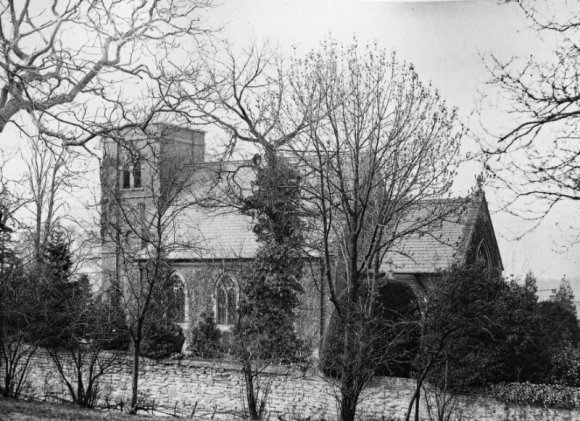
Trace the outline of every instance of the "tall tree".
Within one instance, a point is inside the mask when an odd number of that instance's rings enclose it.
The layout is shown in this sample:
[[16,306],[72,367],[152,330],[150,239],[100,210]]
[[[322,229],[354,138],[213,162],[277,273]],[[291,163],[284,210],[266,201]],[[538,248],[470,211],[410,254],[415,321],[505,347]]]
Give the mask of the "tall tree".
[[288,154],[282,150],[294,142],[313,120],[314,112],[323,99],[315,80],[300,79],[299,60],[292,60],[296,66],[289,66],[277,55],[265,48],[253,46],[241,56],[235,55],[229,48],[208,62],[198,78],[192,80],[186,71],[180,77],[179,82],[166,98],[167,105],[189,121],[216,125],[230,137],[223,147],[223,156],[240,155],[240,150],[262,154],[254,156],[253,165],[259,167],[253,189],[247,189],[246,174],[239,166],[230,171],[225,167],[221,177],[225,180],[204,201],[207,206],[222,207],[234,212],[243,212],[258,218],[254,227],[260,246],[256,259],[244,276],[247,283],[243,286],[238,323],[238,340],[240,360],[244,374],[246,401],[251,417],[256,419],[263,415],[264,406],[260,406],[258,382],[262,369],[273,361],[292,361],[303,351],[292,327],[301,286],[299,281],[303,263],[302,225],[297,208],[301,175],[293,170],[286,161]]
[[[448,109],[436,90],[420,81],[412,65],[399,63],[394,56],[374,46],[362,47],[356,44],[341,46],[331,41],[324,44],[320,50],[314,51],[301,63],[304,75],[294,83],[315,84],[324,97],[300,140],[290,145],[304,173],[303,197],[311,231],[310,245],[322,258],[324,282],[344,333],[341,357],[339,397],[340,420],[354,420],[359,397],[379,364],[369,368],[364,359],[377,314],[375,303],[378,290],[385,279],[386,256],[396,242],[409,235],[428,231],[431,225],[456,212],[463,203],[427,200],[443,197],[448,192],[455,173],[461,135],[454,110]],[[396,346],[394,342],[384,341],[382,355],[388,356]]]
[[40,264],[43,260],[48,242],[63,221],[68,212],[68,199],[75,189],[82,183],[86,162],[82,162],[82,155],[65,148],[50,146],[36,138],[29,138],[27,148],[22,149],[21,156],[26,166],[23,180],[29,196],[29,204],[27,208],[32,215],[33,223],[29,224],[27,233],[32,244],[34,260]]
[[295,329],[300,294],[303,290],[300,282],[304,274],[304,225],[300,217],[300,174],[284,157],[270,156],[269,162],[264,166],[258,168],[256,178],[253,182],[253,194],[246,198],[242,211],[256,221],[253,230],[260,245],[254,259],[242,276],[240,306],[234,332],[236,339],[236,350],[244,375],[247,406],[251,419],[262,419],[266,408],[267,386],[260,383],[263,369],[273,363],[296,363],[304,360],[308,349],[297,335]]
[[68,308],[73,301],[84,301],[85,290],[78,283],[73,282],[72,273],[73,268],[72,239],[64,229],[60,228],[53,232],[48,241],[42,257],[42,263],[36,266],[35,273],[39,284],[38,288],[43,292],[44,298],[41,302],[42,316],[44,327],[39,333],[42,345],[58,347],[62,343],[68,341],[71,335],[69,327],[75,323],[76,313]]
[[[453,211],[449,208],[432,210],[422,221],[406,221],[402,226],[400,217],[429,198],[440,197],[448,191],[454,174],[461,132],[455,120],[455,112],[448,109],[435,90],[419,81],[411,66],[398,64],[381,50],[369,48],[366,55],[355,46],[343,48],[330,44],[304,58],[294,58],[289,65],[253,47],[241,60],[232,53],[216,58],[197,86],[182,80],[179,89],[168,101],[178,97],[185,106],[173,108],[186,118],[216,124],[232,136],[226,147],[228,153],[241,143],[253,145],[262,153],[267,167],[280,153],[292,156],[303,180],[301,196],[311,217],[307,226],[312,232],[310,246],[322,257],[325,265],[325,286],[349,333],[344,348],[345,375],[341,376],[341,419],[354,419],[359,395],[373,373],[357,376],[357,368],[362,366],[354,342],[357,333],[355,327],[362,296],[373,297],[379,278],[378,270],[390,245],[399,238],[422,229]],[[242,190],[234,180],[232,189],[235,199],[226,205],[239,206]],[[373,292],[365,295],[360,293],[368,285],[373,285]],[[344,307],[338,298],[342,293],[349,296]],[[217,89],[203,90],[204,86],[215,86]],[[371,304],[366,310],[373,313]]]

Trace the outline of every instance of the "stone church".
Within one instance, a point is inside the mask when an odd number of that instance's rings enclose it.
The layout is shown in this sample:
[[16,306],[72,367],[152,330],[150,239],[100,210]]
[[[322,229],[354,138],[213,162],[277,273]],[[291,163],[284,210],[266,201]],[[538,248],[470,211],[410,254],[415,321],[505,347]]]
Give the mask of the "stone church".
[[[164,244],[164,259],[170,267],[173,291],[176,297],[175,319],[186,333],[204,316],[211,315],[219,329],[226,332],[230,329],[239,296],[238,272],[243,265],[251,261],[259,246],[251,229],[252,220],[221,200],[219,186],[228,176],[241,174],[246,183],[230,183],[228,187],[241,190],[249,186],[253,165],[259,165],[259,160],[220,162],[208,162],[205,157],[204,132],[159,123],[145,133],[136,129],[117,138],[104,141],[101,173],[102,195],[101,217],[103,280],[105,286],[115,282],[123,282],[124,268],[138,266],[147,260],[147,251],[156,240]],[[380,268],[386,279],[408,283],[419,297],[428,289],[439,271],[452,265],[483,261],[491,268],[504,270],[484,192],[480,190],[467,198],[438,201],[438,205],[453,206],[455,210],[426,230],[413,233],[395,244],[384,260]],[[302,296],[297,329],[301,336],[317,345],[323,336],[332,308],[319,275],[320,267],[313,255],[302,283],[305,292]],[[415,220],[427,217],[434,203],[422,207],[407,218]],[[206,199],[208,195],[212,196],[211,206]]]

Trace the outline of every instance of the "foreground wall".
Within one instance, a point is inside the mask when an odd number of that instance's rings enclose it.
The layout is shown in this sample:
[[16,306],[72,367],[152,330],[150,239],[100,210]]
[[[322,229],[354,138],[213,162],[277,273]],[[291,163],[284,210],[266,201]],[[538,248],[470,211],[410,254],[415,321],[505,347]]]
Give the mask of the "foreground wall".
[[[200,419],[232,419],[243,414],[242,400],[244,390],[240,373],[235,365],[221,362],[206,362],[187,360],[170,360],[159,362],[143,359],[140,386],[143,403],[154,404],[157,412]],[[271,386],[267,406],[270,418],[293,420],[303,419],[318,420],[336,420],[337,401],[335,397],[338,392],[335,384],[326,380],[314,371],[304,372],[277,368],[266,374]],[[369,386],[359,407],[360,420],[385,419],[389,417],[403,417],[413,389],[413,381],[407,379],[389,378],[376,378]],[[580,419],[580,415],[570,411],[508,406],[485,397],[463,397],[457,412],[465,420],[538,420],[543,421]],[[41,352],[32,361],[27,394],[38,399],[51,400],[71,399],[47,355]],[[113,373],[104,377],[100,383],[99,392],[100,402],[112,405],[129,402],[131,390],[130,361],[124,354],[115,362]],[[428,415],[423,407],[423,415]]]

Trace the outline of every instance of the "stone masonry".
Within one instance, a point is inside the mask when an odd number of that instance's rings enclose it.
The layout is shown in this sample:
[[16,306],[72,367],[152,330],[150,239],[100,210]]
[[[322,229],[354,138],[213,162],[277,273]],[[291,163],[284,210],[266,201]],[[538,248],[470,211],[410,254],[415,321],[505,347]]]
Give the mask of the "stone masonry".
[[[243,386],[241,373],[235,364],[215,361],[175,360],[156,361],[143,359],[140,377],[140,393],[143,401],[154,405],[157,413],[202,419],[235,419],[243,415]],[[315,370],[302,371],[275,367],[266,372],[262,381],[270,386],[267,407],[269,419],[296,420],[336,420],[338,389],[333,381],[326,379]],[[519,420],[555,421],[560,420],[580,420],[580,414],[570,411],[531,407],[520,407],[503,404],[485,396],[460,397],[455,419],[488,421]],[[361,420],[403,419],[413,388],[413,380],[405,379],[381,377],[374,379],[363,394],[358,413]],[[69,399],[67,391],[47,355],[40,351],[33,359],[29,376],[27,394],[38,399],[49,400]],[[129,401],[131,389],[130,360],[123,354],[117,361],[112,371],[100,380],[99,387],[100,403],[116,404]],[[428,420],[424,402],[422,412]]]

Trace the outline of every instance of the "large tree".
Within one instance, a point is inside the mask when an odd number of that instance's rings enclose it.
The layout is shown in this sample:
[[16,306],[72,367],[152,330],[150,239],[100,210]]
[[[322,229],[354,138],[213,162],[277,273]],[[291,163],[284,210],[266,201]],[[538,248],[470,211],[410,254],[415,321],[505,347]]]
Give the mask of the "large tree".
[[[211,124],[224,131],[228,136],[222,150],[225,158],[258,152],[262,157],[254,155],[251,164],[221,167],[220,181],[203,201],[206,206],[220,207],[231,212],[242,212],[255,218],[256,222],[254,227],[260,247],[255,260],[245,273],[241,293],[237,333],[238,356],[243,370],[246,389],[245,403],[253,419],[263,416],[265,401],[264,384],[259,384],[262,370],[273,362],[291,362],[301,358],[304,350],[293,330],[299,294],[302,289],[300,282],[304,260],[300,196],[301,174],[293,167],[296,161],[288,161],[287,146],[295,142],[313,120],[313,110],[317,110],[323,99],[316,80],[302,78],[300,61],[293,58],[290,65],[269,49],[253,46],[239,56],[227,47],[221,53],[207,62],[199,78],[196,70],[193,78],[185,70],[166,99],[166,107],[174,110],[184,119],[199,124]],[[248,184],[249,166],[258,167],[252,189]]]
[[119,128],[141,125],[144,119],[151,118],[156,102],[147,89],[159,87],[177,62],[187,66],[183,59],[195,53],[200,41],[200,34],[207,33],[200,21],[199,10],[211,5],[210,0],[141,0],[133,3],[120,0],[56,0],[48,2],[41,0],[1,0],[0,5],[0,120],[0,133],[10,122],[29,132],[31,127],[16,117],[26,113],[41,134],[60,139],[68,144],[83,144],[93,138]]
[[[168,97],[168,103],[185,118],[218,125],[230,135],[227,152],[242,143],[253,145],[264,155],[264,166],[273,166],[278,156],[286,155],[294,162],[302,176],[301,193],[305,223],[309,223],[308,246],[321,256],[325,267],[324,290],[328,290],[348,333],[344,349],[345,374],[341,376],[341,415],[343,419],[354,419],[359,394],[374,373],[366,371],[359,377],[360,357],[353,342],[356,335],[355,319],[366,311],[373,313],[371,304],[360,314],[361,297],[371,298],[376,291],[362,295],[363,289],[371,285],[375,288],[379,278],[378,270],[390,245],[400,237],[426,228],[452,211],[446,206],[437,206],[423,219],[399,224],[407,211],[421,207],[424,200],[443,196],[450,187],[457,159],[461,131],[456,123],[454,110],[450,110],[432,87],[420,83],[411,65],[399,65],[392,56],[371,47],[365,52],[353,45],[343,49],[331,43],[304,58],[296,57],[286,63],[253,47],[241,60],[231,52],[216,58],[200,80],[206,84],[192,84],[182,79],[178,90]],[[245,193],[233,173],[228,206],[238,206]],[[216,88],[205,90],[204,85]],[[348,298],[340,301],[341,294]]]
[[[302,289],[300,282],[304,260],[302,222],[300,218],[300,175],[284,155],[283,148],[295,141],[312,120],[311,110],[316,109],[321,97],[315,81],[308,80],[309,86],[294,85],[299,68],[285,65],[282,59],[271,51],[253,46],[239,57],[226,47],[222,53],[207,63],[201,77],[191,78],[187,71],[182,74],[178,84],[166,98],[166,104],[186,120],[198,123],[215,125],[229,135],[222,151],[224,157],[240,156],[239,150],[257,152],[264,157],[255,156],[250,165],[223,166],[218,184],[203,201],[206,206],[221,207],[232,212],[242,212],[255,218],[254,231],[260,244],[255,261],[244,272],[236,330],[237,353],[244,375],[245,403],[252,418],[257,419],[265,414],[265,384],[260,385],[260,376],[264,369],[273,362],[291,362],[301,358],[304,350],[293,329],[298,303],[298,296]],[[249,166],[257,167],[256,178],[250,187],[247,179]]]
[[505,187],[510,189],[514,194],[511,200],[511,210],[526,217],[541,218],[560,201],[576,201],[580,199],[580,169],[578,158],[580,151],[577,140],[580,117],[580,84],[577,73],[580,57],[578,42],[580,38],[580,14],[577,3],[554,0],[507,0],[505,7],[518,7],[546,46],[553,46],[552,52],[547,56],[537,53],[528,57],[514,57],[504,60],[492,56],[488,63],[494,85],[499,88],[499,95],[490,106],[496,110],[499,102],[501,109],[510,114],[507,128],[501,131],[488,128],[494,141],[484,141],[484,148],[488,158],[487,167]]
[[264,369],[272,363],[283,363],[290,364],[304,362],[309,350],[295,332],[295,325],[299,303],[299,296],[303,291],[301,283],[304,273],[304,225],[300,218],[300,176],[298,171],[282,157],[272,158],[268,164],[257,169],[256,179],[253,183],[253,194],[246,198],[243,212],[252,217],[256,222],[253,228],[260,246],[253,261],[242,274],[240,304],[234,329],[236,353],[244,374],[247,407],[251,419],[263,419],[269,386],[267,376],[261,376]]
[[[448,108],[436,90],[420,81],[412,65],[398,62],[395,56],[375,46],[364,47],[354,44],[342,46],[329,41],[302,61],[302,78],[295,82],[314,83],[325,97],[318,109],[312,111],[310,123],[300,141],[290,145],[304,172],[303,195],[311,231],[310,245],[322,258],[325,285],[344,333],[341,352],[340,382],[338,398],[341,420],[354,420],[360,395],[381,361],[371,368],[364,360],[376,320],[376,297],[387,272],[387,256],[397,242],[409,235],[428,232],[432,225],[457,212],[464,203],[438,200],[449,192],[458,159],[461,133],[454,110]],[[394,341],[384,341],[381,355],[389,356],[399,344]]]

